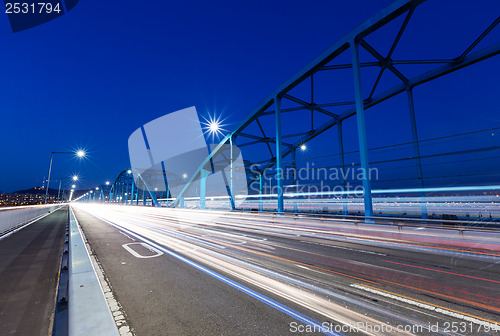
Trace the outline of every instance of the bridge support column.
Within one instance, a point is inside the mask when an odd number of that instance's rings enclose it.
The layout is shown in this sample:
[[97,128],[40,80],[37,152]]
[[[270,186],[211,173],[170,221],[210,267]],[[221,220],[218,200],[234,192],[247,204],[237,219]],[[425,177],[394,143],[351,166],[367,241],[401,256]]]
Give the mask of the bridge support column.
[[125,203],[124,201],[125,205],[128,205],[128,196],[129,192],[128,185],[129,184],[127,180],[127,185],[125,189],[125,192],[123,193],[123,197],[125,201]]
[[230,193],[230,202],[232,210],[235,210],[235,200],[233,190],[233,174],[234,166],[233,161],[234,163],[233,152],[233,135],[232,132],[229,138],[230,142],[230,185],[229,189]]
[[263,200],[262,196],[263,188],[263,184],[262,173],[260,173],[259,176],[259,208],[258,208],[261,213],[263,210]]
[[277,209],[278,213],[284,213],[283,183],[283,177],[282,154],[281,127],[281,97],[276,96],[274,100],[275,108],[275,115],[276,137],[276,167],[277,189]]
[[117,188],[116,195],[115,194],[115,199],[116,203],[121,203],[123,191],[122,192],[123,188],[123,187],[121,183],[120,184]]
[[[418,131],[417,127],[414,107],[413,92],[413,88],[409,87],[407,90],[408,102],[409,106],[410,118],[412,132],[412,136],[414,148],[414,153],[417,171],[417,176],[421,188],[424,188],[424,184],[422,167],[421,163],[419,143],[418,136]],[[421,218],[428,219],[427,207],[425,199],[425,194],[423,191],[420,193],[421,213]]]
[[365,216],[369,217],[373,216],[373,209],[370,178],[369,173],[368,149],[367,145],[366,130],[363,96],[362,95],[362,88],[359,55],[359,47],[358,42],[354,39],[350,44],[352,56],[352,61],[354,80],[356,111],[358,135],[359,142],[360,158],[363,180],[364,204]]
[[202,169],[200,173],[200,209],[205,209],[206,207],[206,180],[210,172],[203,169]]
[[[292,158],[292,163],[293,181],[292,180],[293,187],[294,189],[296,194],[298,194],[297,175],[296,166],[296,152],[297,148],[293,148],[292,152],[291,150]],[[297,197],[299,196],[294,196],[293,199],[293,210],[295,213],[298,211],[298,207],[297,203],[298,201]]]
[[342,211],[343,215],[347,215],[348,213],[348,205],[345,199],[346,199],[347,195],[345,192],[347,191],[346,189],[345,170],[344,145],[343,147],[343,136],[342,121],[337,122],[338,136],[339,153],[340,157],[341,169],[342,187],[343,186],[342,190],[343,192],[341,198],[342,196]]
[[133,205],[134,197],[135,182],[133,178],[132,179],[131,193],[130,198],[130,205]]

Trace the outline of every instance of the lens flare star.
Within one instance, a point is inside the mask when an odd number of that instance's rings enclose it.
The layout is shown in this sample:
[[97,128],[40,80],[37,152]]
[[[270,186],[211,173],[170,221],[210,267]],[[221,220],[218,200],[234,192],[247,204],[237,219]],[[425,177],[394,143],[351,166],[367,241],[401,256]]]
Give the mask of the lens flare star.
[[222,121],[225,121],[220,118],[221,117],[209,116],[209,118],[204,118],[204,122],[202,122],[205,134],[211,135],[211,136],[213,140],[216,136],[218,138],[219,135],[223,136],[224,132],[228,132],[222,127],[225,126]]

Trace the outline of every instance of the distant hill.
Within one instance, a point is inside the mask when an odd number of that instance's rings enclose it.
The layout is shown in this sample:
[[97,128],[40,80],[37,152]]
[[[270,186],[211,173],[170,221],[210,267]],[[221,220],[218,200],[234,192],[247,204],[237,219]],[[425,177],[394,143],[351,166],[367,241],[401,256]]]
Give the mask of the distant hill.
[[[11,194],[40,194],[45,195],[46,191],[45,189],[39,187],[35,187],[29,189],[16,191]],[[49,188],[49,195],[53,196],[57,196],[58,192],[58,189]]]

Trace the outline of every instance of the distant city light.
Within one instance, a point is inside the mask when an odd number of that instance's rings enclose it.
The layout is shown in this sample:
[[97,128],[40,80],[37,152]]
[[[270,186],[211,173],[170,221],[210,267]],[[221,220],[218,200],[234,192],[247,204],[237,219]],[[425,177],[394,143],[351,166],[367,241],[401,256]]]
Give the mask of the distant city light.
[[185,172],[182,176],[184,179],[187,178],[187,174]]
[[76,155],[80,158],[86,157],[85,156],[85,151],[81,150],[78,150],[76,153]]
[[78,177],[79,176],[76,175],[72,176],[72,180],[75,181],[79,180],[78,179]]
[[111,183],[108,181],[106,181],[105,184],[108,185]]
[[72,188],[76,188],[76,185],[72,185]]
[[130,174],[132,173],[132,170],[128,169],[130,170],[127,170],[127,173]]
[[99,190],[99,187],[94,188],[97,190]]

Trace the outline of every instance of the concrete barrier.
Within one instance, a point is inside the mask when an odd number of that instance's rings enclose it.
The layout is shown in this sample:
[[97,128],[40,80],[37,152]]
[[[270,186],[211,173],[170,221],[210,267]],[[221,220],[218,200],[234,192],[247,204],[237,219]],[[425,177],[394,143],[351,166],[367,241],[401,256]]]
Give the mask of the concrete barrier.
[[0,208],[0,237],[5,235],[28,224],[34,220],[51,212],[55,210],[61,206],[59,205],[34,205],[30,206],[24,206],[12,207]]

